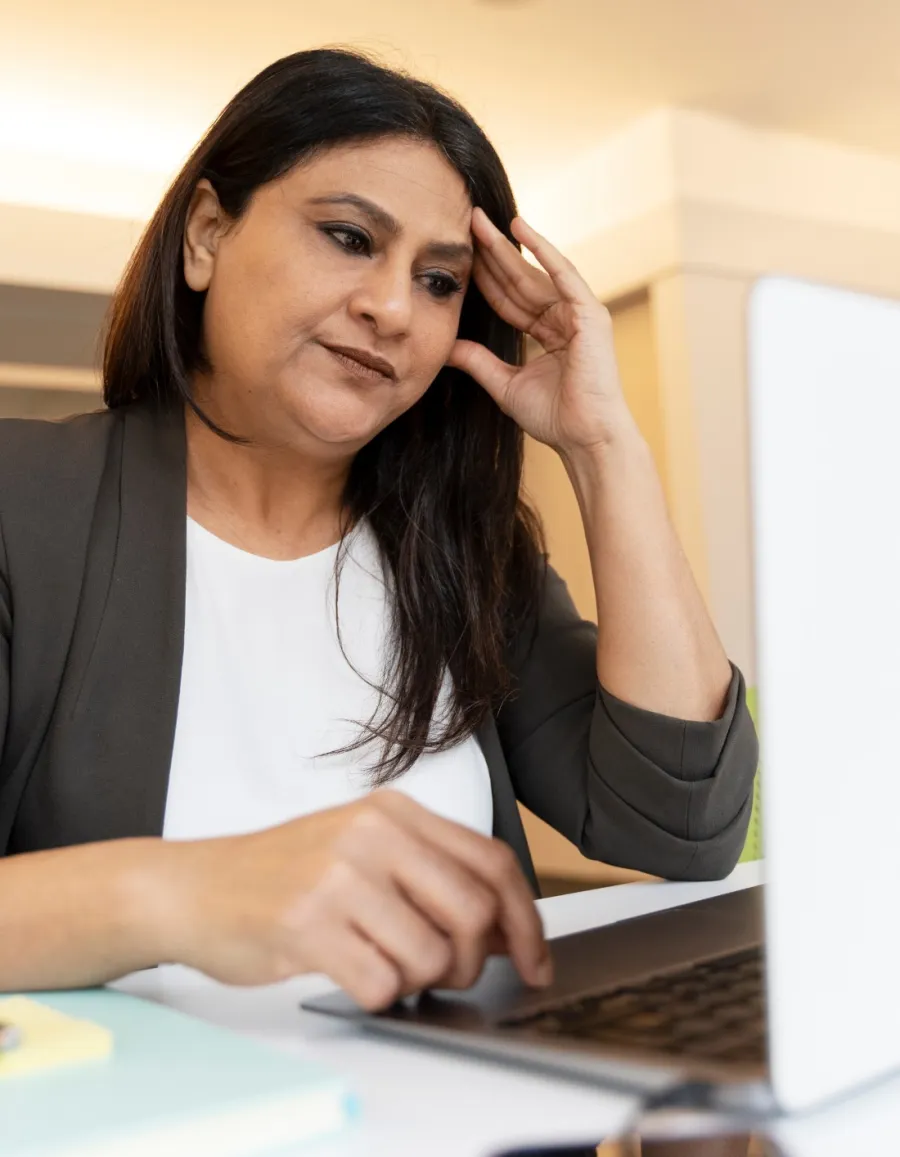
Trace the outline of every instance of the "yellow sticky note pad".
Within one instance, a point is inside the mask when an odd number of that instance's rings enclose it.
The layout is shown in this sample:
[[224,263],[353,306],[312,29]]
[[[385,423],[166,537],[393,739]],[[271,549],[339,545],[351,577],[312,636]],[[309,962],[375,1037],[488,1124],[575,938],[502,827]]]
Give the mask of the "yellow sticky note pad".
[[21,1042],[9,1052],[0,1052],[0,1079],[16,1075],[99,1059],[109,1056],[113,1049],[113,1034],[106,1028],[88,1021],[73,1018],[23,995],[0,998],[0,1022],[12,1024],[20,1030]]

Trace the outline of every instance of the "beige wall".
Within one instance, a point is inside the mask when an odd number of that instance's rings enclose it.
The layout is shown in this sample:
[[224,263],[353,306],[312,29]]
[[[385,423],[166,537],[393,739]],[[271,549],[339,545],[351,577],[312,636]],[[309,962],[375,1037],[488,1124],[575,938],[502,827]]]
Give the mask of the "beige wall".
[[113,291],[144,228],[140,222],[12,204],[0,204],[0,283],[103,293]]
[[684,260],[676,267],[661,270],[650,285],[653,306],[667,441],[668,494],[674,521],[729,656],[741,667],[751,687],[756,681],[753,610],[752,527],[747,416],[747,308],[752,287],[759,277],[772,274],[792,276],[890,297],[900,297],[900,232],[818,220],[806,220],[693,202],[682,207]]
[[678,516],[674,520],[693,566],[694,573],[729,656],[742,670],[750,686],[756,682],[752,627],[752,577],[747,426],[745,321],[750,279],[717,271],[682,270],[664,276],[653,286],[652,297],[660,318],[670,309],[677,315],[678,360],[671,363],[667,401],[678,416],[667,416],[672,459],[681,469],[681,489],[673,505]]
[[656,326],[651,298],[646,289],[610,303],[609,308],[612,317],[615,349],[624,393],[630,409],[650,447],[665,485],[668,476],[667,463],[666,429],[663,414],[657,345]]
[[55,419],[99,409],[102,404],[102,397],[95,392],[29,388],[19,389],[0,386],[0,418],[28,418]]

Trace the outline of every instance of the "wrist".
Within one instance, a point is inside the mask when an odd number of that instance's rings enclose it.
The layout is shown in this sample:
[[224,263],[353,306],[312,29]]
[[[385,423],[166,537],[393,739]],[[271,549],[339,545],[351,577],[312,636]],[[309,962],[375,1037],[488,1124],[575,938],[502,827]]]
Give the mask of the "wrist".
[[578,489],[583,485],[594,486],[611,476],[635,469],[655,468],[650,448],[633,418],[629,413],[606,427],[603,437],[593,442],[560,448],[558,452],[573,485]]
[[167,841],[160,838],[132,839],[128,868],[119,878],[119,905],[128,938],[147,967],[158,964],[182,961],[185,948],[183,932],[188,922],[185,918],[186,901],[193,891],[190,884],[193,868],[190,842]]

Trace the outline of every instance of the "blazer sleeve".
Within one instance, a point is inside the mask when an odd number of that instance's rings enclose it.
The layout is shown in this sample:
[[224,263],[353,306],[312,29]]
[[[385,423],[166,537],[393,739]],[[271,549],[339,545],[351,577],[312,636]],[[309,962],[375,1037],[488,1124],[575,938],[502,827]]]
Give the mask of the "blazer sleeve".
[[11,601],[8,580],[2,521],[0,521],[0,765],[4,749],[9,707],[10,687],[10,658],[12,625],[11,616]]
[[586,857],[672,879],[693,880],[722,878],[730,872],[740,856],[749,823],[758,754],[757,735],[746,704],[744,680],[735,666],[722,717],[712,722],[686,721],[647,711],[619,700],[600,685],[596,673],[596,625],[580,617],[560,576],[548,565],[543,601],[534,629],[514,643],[510,657],[515,689],[497,712],[498,729],[518,800],[575,844]]

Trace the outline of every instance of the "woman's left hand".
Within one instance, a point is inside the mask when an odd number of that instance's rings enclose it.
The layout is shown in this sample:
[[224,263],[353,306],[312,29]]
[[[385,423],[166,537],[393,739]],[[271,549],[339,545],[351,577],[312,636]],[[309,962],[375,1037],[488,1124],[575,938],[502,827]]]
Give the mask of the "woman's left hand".
[[478,207],[473,211],[472,232],[477,244],[473,276],[486,301],[502,319],[535,339],[546,352],[522,366],[508,365],[481,344],[457,339],[447,362],[471,375],[528,434],[564,453],[601,448],[620,430],[634,425],[622,392],[614,351],[611,318],[574,266],[519,216],[512,221],[512,235],[532,252],[543,268],[534,268]]

